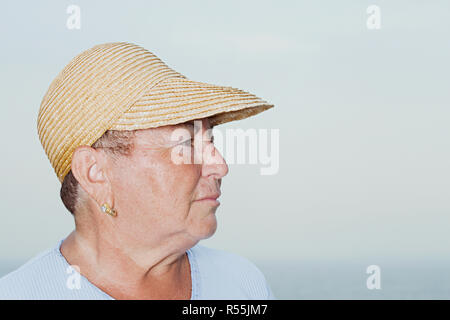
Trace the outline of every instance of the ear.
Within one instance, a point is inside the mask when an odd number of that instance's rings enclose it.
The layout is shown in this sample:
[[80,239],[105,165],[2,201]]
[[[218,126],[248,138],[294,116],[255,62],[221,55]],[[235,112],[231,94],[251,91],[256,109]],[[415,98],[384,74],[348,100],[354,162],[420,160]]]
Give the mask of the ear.
[[110,193],[107,191],[111,189],[106,173],[107,165],[107,160],[104,154],[88,146],[79,146],[74,150],[72,158],[71,169],[74,176],[80,185],[88,195],[96,201],[99,205],[106,201],[110,201],[109,198]]

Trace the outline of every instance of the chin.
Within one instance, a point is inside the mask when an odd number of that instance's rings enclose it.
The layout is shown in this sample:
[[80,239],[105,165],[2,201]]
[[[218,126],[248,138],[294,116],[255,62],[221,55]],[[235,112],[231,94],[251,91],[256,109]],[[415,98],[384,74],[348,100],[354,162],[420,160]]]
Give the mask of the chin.
[[214,211],[204,217],[196,223],[196,228],[195,232],[197,235],[199,239],[206,239],[212,236],[215,232],[217,228],[217,220]]

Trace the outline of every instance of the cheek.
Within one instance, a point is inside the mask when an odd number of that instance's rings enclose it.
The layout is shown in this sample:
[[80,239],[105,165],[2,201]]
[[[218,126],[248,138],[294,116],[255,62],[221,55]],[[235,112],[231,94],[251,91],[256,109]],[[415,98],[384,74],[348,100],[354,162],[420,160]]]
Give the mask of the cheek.
[[147,205],[157,208],[166,214],[168,214],[175,209],[185,210],[189,207],[200,179],[201,175],[201,166],[193,164],[183,164],[177,165],[169,161],[161,160],[151,165],[141,166],[141,170],[133,173],[136,178],[136,182],[129,186],[141,197],[145,197]]
[[147,171],[143,168],[131,163],[119,166],[115,169],[114,180],[114,186],[113,191],[114,195],[121,204],[121,205],[125,207],[127,211],[137,213],[142,212],[145,206],[149,205],[148,201],[151,200],[152,189],[155,185],[154,192],[158,194],[157,185],[152,182],[153,177],[151,175],[147,175]]
[[196,190],[200,180],[201,173],[195,165],[182,164],[178,165],[171,164],[170,166],[156,174],[156,178],[152,185],[158,185],[158,191],[152,194],[153,201],[151,205],[157,212],[161,220],[160,223],[164,224],[171,220],[171,227],[184,225],[191,209],[192,203],[196,196]]
[[201,176],[201,165],[195,164],[183,164],[177,165],[165,159],[158,159],[158,161],[140,161],[125,163],[116,168],[115,194],[117,192],[118,199],[128,211],[140,215],[144,212],[148,212],[153,219],[165,219],[169,216],[178,217],[184,216],[190,209],[192,200],[196,197],[195,192],[199,184]]
[[190,164],[186,164],[176,165],[172,164],[160,177],[161,178],[159,182],[162,187],[163,192],[171,198],[175,202],[179,204],[186,203],[190,202],[192,199],[197,186],[201,177],[201,173],[197,165]]

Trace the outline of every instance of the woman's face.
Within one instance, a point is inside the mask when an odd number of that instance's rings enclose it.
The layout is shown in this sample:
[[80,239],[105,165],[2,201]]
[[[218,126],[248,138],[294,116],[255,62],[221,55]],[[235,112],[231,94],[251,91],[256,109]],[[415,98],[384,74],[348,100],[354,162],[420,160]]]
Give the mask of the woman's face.
[[[211,132],[208,118],[200,120],[196,120],[199,131],[194,134],[194,127],[193,122],[144,130],[137,130],[134,150],[130,157],[122,157],[113,163],[111,169],[111,184],[114,201],[114,206],[118,213],[115,225],[127,239],[152,244],[174,237],[184,242],[188,239],[194,243],[202,239],[210,237],[216,230],[217,224],[215,215],[218,205],[215,200],[199,200],[208,197],[217,197],[220,193],[221,178],[227,174],[228,167],[225,161],[211,141]],[[192,160],[187,163],[176,164],[181,155]],[[177,129],[184,129],[184,134],[182,140]],[[203,161],[194,161],[194,156]],[[200,142],[202,150],[197,149]]]

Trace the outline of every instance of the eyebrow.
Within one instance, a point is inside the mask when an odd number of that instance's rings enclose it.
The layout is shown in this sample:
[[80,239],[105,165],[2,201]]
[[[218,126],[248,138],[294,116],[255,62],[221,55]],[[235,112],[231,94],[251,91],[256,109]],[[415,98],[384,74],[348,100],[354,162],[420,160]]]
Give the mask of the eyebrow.
[[197,132],[194,132],[194,125],[193,121],[188,121],[190,122],[186,122],[183,126],[184,127],[195,133]]
[[[200,127],[195,127],[194,124],[194,120],[189,120],[191,121],[186,122],[181,125],[181,127],[183,127],[187,129],[191,132],[194,132],[194,136],[199,131]],[[193,131],[196,130],[195,132]]]

